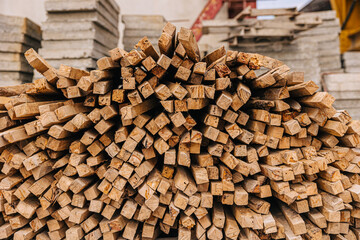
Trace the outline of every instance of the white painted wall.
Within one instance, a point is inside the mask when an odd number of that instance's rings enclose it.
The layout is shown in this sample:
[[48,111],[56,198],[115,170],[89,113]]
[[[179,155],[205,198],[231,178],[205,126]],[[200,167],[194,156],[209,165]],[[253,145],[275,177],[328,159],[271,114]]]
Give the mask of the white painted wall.
[[46,20],[46,13],[44,4],[45,0],[0,0],[0,12],[1,14],[27,17],[36,23],[40,25],[41,23],[42,22]]

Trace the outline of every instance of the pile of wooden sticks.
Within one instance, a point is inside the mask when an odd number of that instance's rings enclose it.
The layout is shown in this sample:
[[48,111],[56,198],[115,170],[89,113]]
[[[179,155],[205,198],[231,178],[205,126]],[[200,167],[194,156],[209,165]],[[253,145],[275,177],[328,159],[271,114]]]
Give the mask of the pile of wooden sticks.
[[352,119],[345,110],[338,111],[333,108],[334,97],[325,92],[317,92],[318,86],[311,81],[304,82],[302,72],[292,72],[283,62],[261,55],[226,50],[222,47],[202,58],[191,30],[183,28],[177,33],[172,23],[166,23],[158,43],[159,51],[144,36],[130,53],[118,48],[109,51],[111,56],[97,60],[98,70],[86,71],[63,65],[58,70],[52,67],[31,48],[25,54],[28,63],[44,76],[26,87],[18,85],[19,95],[1,98],[0,137],[1,156],[0,207],[1,215],[0,238],[51,240],[58,239],[155,239],[160,236],[176,236],[180,239],[304,239],[360,239],[360,149],[355,148],[359,145],[360,122]]

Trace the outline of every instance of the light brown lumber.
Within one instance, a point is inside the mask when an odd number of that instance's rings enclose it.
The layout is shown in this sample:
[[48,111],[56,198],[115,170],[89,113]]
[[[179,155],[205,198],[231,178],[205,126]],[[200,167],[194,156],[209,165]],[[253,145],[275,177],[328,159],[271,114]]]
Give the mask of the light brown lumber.
[[305,234],[306,232],[306,228],[305,223],[301,217],[301,216],[291,209],[285,205],[281,203],[280,208],[281,210],[289,224],[295,235]]
[[37,70],[38,72],[42,74],[51,68],[51,66],[39,55],[37,53],[34,49],[31,48],[25,52],[25,57],[31,66]]
[[169,21],[164,27],[162,31],[162,33],[158,41],[159,49],[160,49],[160,53],[165,54],[168,56],[171,56],[173,52],[174,48],[175,36],[176,31],[176,27],[172,24]]
[[301,100],[300,98],[300,102],[306,105],[306,106],[322,108],[330,108],[335,100],[335,98],[328,93],[326,92],[318,92],[314,94],[314,95],[302,98]]
[[139,41],[136,45],[136,47],[138,47],[144,52],[146,56],[150,56],[156,61],[158,60],[159,56],[158,52],[155,49],[151,43],[148,39],[149,38],[145,37],[140,40]]
[[289,92],[292,97],[300,97],[313,95],[319,88],[313,81],[308,81],[306,82],[291,86],[288,88]]
[[152,100],[147,100],[142,103],[135,106],[127,106],[120,109],[121,115],[124,120],[127,120],[132,119],[156,107],[158,105]]
[[[0,87],[0,96],[7,97],[16,96],[26,92],[29,89],[33,88],[33,85],[29,83],[27,84],[23,84],[14,86]],[[4,100],[6,100],[6,98],[1,98]]]
[[340,122],[331,120],[328,120],[324,126],[321,129],[326,132],[335,136],[340,137],[344,136],[344,135],[347,131],[348,127],[344,124]]
[[181,28],[178,36],[179,41],[183,46],[186,52],[186,53],[192,61],[196,62],[195,63],[200,61],[200,56],[199,49],[194,36],[191,30],[183,28]]
[[280,233],[280,238],[285,237],[288,239],[299,240],[301,239],[301,236],[296,235],[293,231],[290,224],[288,222],[286,218],[282,215],[278,213],[274,216],[277,223],[278,228],[283,228],[283,237]]

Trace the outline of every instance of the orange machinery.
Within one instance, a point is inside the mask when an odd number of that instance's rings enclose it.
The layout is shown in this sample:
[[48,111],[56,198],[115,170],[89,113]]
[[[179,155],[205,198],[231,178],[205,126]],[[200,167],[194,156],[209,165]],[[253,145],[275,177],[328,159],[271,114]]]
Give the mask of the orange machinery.
[[332,8],[337,11],[337,17],[339,18],[341,26],[342,26],[342,30],[340,34],[340,48],[342,53],[343,53],[349,50],[355,50],[360,51],[360,0],[330,0]]

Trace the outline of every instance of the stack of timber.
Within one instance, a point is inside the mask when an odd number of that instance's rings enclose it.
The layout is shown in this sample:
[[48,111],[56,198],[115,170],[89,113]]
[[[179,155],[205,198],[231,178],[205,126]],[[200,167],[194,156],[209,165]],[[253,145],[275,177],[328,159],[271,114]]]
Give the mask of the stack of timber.
[[[320,85],[321,78],[321,74],[328,72],[342,72],[341,65],[339,43],[339,37],[340,27],[335,11],[328,11],[309,13],[300,13],[293,9],[245,9],[238,17],[225,21],[204,21],[204,28],[205,32],[212,32],[217,31],[224,32],[228,32],[230,37],[224,40],[230,43],[230,49],[240,51],[255,52],[278,59],[285,62],[289,67],[295,71],[301,71],[305,72],[305,80],[311,80]],[[266,16],[272,14],[275,18],[270,20],[250,19],[243,18],[248,16],[251,17]]]
[[96,60],[104,56],[108,55],[108,50],[118,46],[119,34],[118,26],[120,10],[115,0],[84,0],[80,1],[64,0],[47,0],[45,3],[45,8],[47,12],[47,19],[43,24],[43,36],[42,47],[39,52],[52,66],[59,68],[61,64],[67,64],[85,70],[96,69]]
[[137,44],[138,40],[142,38],[143,36],[147,36],[150,41],[154,42],[154,46],[157,47],[157,40],[159,39],[162,30],[166,22],[165,18],[161,15],[122,15],[122,21],[125,27],[124,29],[123,40],[124,50],[129,51],[133,49],[135,44]]
[[360,51],[348,51],[343,54],[343,62],[344,68],[346,73],[360,73]]
[[332,95],[337,99],[334,105],[337,108],[342,109],[346,109],[349,113],[354,119],[360,119],[360,86],[359,81],[360,77],[360,73],[353,72],[355,73],[338,73],[328,74],[324,75],[324,90],[328,91]]
[[23,53],[30,48],[38,49],[40,47],[42,34],[39,26],[27,18],[14,16],[8,16],[0,14],[0,86],[15,85],[27,82],[31,82],[33,78],[33,70],[27,63]]
[[[158,51],[145,36],[130,53],[118,47],[110,51],[110,56],[97,60],[98,69],[89,72],[65,65],[56,70],[33,50],[26,51],[25,55],[31,66],[45,76],[33,83],[26,93],[2,100],[7,111],[2,111],[0,140],[1,154],[0,208],[1,214],[0,238],[31,239],[155,239],[159,236],[177,234],[178,239],[325,239],[354,240],[360,238],[360,149],[356,148],[359,144],[360,122],[352,119],[345,109],[337,111],[332,105],[336,99],[327,92],[317,92],[318,86],[311,81],[304,82],[303,73],[293,72],[281,61],[262,55],[226,50],[222,47],[201,58],[192,30],[181,28],[177,34],[174,25],[167,23],[158,42]],[[259,68],[266,68],[268,72],[258,75]]]

